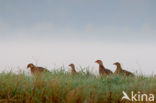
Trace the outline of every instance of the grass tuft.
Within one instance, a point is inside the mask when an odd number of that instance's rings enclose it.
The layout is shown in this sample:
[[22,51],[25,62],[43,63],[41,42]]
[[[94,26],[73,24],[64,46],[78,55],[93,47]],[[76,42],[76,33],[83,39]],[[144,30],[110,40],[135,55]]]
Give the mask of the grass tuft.
[[31,76],[24,74],[26,73],[15,74],[11,72],[7,73],[4,73],[4,72],[0,74],[0,103],[54,103],[124,103],[120,101],[122,96],[124,95],[122,93],[123,89],[126,93],[130,93],[132,91],[136,92],[139,91],[142,93],[149,93],[156,94],[156,77],[146,77],[142,76],[130,77],[126,77],[119,75],[115,76],[111,75],[107,77],[99,76],[95,76],[88,72],[86,73],[82,71],[75,75],[73,75],[62,70],[60,71],[53,71],[50,73],[46,73],[39,76]]

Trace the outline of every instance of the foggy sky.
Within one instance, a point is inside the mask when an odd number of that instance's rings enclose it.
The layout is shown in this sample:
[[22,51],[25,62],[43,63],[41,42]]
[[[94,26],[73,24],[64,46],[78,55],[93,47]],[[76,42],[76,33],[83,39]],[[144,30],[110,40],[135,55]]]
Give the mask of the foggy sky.
[[52,41],[56,40],[56,41],[60,40],[67,41],[71,40],[75,41],[109,41],[109,42],[113,40],[119,42],[155,42],[156,36],[156,20],[155,22],[156,15],[155,10],[156,12],[156,8],[155,6],[156,2],[153,0],[93,0],[61,0],[57,1],[53,0],[22,0],[0,0],[0,36],[2,40],[7,41],[14,41],[26,39],[27,40],[41,40]]

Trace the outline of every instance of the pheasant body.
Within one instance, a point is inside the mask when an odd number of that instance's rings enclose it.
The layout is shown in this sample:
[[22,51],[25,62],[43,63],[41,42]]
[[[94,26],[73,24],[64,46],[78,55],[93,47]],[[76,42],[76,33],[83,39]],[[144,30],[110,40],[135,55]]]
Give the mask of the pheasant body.
[[105,75],[106,76],[114,73],[110,70],[104,67],[103,62],[100,60],[98,60],[95,62],[99,64],[99,74],[101,75]]
[[32,64],[28,64],[27,67],[28,69],[29,67],[31,71],[31,75],[32,73],[33,75],[37,73],[37,74],[40,73],[45,72],[49,72],[46,68],[40,67],[38,67],[34,65],[31,63]]
[[117,62],[113,64],[117,66],[117,67],[114,73],[115,75],[119,74],[127,76],[134,76],[134,74],[126,70],[123,70],[120,63],[118,62]]
[[76,74],[77,73],[75,69],[75,65],[73,64],[68,65],[72,68],[72,74]]

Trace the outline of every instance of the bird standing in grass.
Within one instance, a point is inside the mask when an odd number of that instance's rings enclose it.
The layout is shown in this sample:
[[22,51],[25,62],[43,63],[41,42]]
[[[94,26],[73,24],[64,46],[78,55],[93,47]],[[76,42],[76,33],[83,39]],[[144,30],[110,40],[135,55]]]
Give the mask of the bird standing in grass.
[[122,69],[121,64],[118,62],[117,62],[113,64],[117,66],[117,67],[114,73],[116,75],[117,74],[121,74],[127,76],[134,76],[134,74],[128,71]]
[[72,74],[76,74],[77,73],[75,69],[75,65],[73,64],[69,64],[69,65],[72,69]]
[[35,66],[35,65],[31,63],[27,65],[27,68],[30,68],[31,72],[33,75],[37,73],[37,74],[40,73],[45,72],[49,72],[46,68],[40,67]]
[[105,75],[106,76],[114,73],[110,70],[104,67],[103,62],[100,60],[98,60],[95,62],[99,64],[99,74],[101,75]]

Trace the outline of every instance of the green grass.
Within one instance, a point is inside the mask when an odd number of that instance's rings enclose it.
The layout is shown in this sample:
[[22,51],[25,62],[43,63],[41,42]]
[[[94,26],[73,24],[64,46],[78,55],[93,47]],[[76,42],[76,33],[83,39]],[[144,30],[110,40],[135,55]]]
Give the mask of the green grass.
[[123,101],[121,102],[121,97],[123,96],[122,92],[123,90],[128,93],[132,91],[136,92],[139,91],[142,93],[151,93],[156,94],[156,77],[143,77],[145,76],[129,77],[128,78],[119,75],[117,76],[112,75],[107,77],[95,76],[88,73],[88,74],[81,72],[76,75],[72,75],[63,71],[53,71],[53,72],[38,76],[33,76],[27,75],[23,73],[17,74],[11,73],[13,72],[7,73],[1,73],[0,76],[0,103],[54,103],[121,103],[123,102],[127,103],[127,101]]

